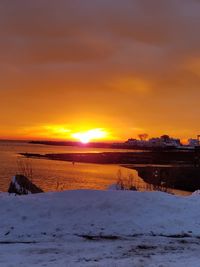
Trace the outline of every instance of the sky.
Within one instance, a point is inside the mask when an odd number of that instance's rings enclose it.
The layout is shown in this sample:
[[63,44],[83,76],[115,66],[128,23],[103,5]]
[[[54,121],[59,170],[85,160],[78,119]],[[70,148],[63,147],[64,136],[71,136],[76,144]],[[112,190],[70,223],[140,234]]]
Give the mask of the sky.
[[200,12],[200,0],[194,0],[62,0],[0,0],[0,7],[0,118],[0,138],[25,139],[74,139],[78,133],[95,129],[106,134],[101,136],[108,140],[124,140],[142,133],[148,133],[151,137],[167,134],[184,139],[190,137],[196,137],[200,132],[199,126],[200,110],[199,106],[200,92],[200,36],[199,32]]

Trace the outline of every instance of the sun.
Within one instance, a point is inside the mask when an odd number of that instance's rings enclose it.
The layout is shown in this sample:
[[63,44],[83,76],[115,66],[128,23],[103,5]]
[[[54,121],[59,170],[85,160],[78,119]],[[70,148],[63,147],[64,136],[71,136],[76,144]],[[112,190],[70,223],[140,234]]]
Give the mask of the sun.
[[100,128],[96,129],[92,129],[84,132],[80,132],[72,134],[72,137],[80,141],[81,143],[86,144],[90,142],[90,141],[102,139],[106,137],[107,133],[102,129],[98,129]]

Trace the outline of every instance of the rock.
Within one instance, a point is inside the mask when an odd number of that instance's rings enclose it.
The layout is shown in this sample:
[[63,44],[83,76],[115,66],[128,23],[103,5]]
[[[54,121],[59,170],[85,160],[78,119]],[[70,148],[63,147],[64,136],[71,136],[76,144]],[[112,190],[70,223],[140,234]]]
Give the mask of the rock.
[[19,195],[25,195],[30,194],[41,193],[44,191],[38,187],[34,184],[26,177],[23,175],[15,175],[10,183],[8,190],[8,193],[13,193]]

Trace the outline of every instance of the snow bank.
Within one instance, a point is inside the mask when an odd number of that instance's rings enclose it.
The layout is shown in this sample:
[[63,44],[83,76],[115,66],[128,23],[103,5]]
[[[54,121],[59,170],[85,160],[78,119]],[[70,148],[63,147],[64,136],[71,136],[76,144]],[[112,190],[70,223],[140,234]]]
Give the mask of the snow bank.
[[198,194],[188,197],[180,197],[158,192],[112,191],[98,191],[81,190],[50,193],[44,193],[22,196],[16,196],[0,193],[0,211],[1,215],[0,226],[0,239],[1,251],[0,266],[8,267],[13,266],[42,266],[63,267],[67,266],[80,267],[98,267],[113,266],[120,267],[143,266],[159,267],[157,266],[179,267],[188,266],[199,267],[200,223],[200,199]]
[[110,235],[127,236],[140,234],[147,235],[151,234],[160,235],[177,235],[185,233],[195,236],[200,236],[200,196],[180,197],[174,196],[159,192],[100,191],[80,190],[75,191],[69,191],[22,196],[9,196],[6,194],[0,194],[0,199],[1,203],[0,210],[1,217],[0,224],[0,241],[11,240],[47,240],[64,239],[70,235],[74,236],[87,234],[96,235]]
[[200,190],[197,190],[193,192],[192,195],[200,195]]

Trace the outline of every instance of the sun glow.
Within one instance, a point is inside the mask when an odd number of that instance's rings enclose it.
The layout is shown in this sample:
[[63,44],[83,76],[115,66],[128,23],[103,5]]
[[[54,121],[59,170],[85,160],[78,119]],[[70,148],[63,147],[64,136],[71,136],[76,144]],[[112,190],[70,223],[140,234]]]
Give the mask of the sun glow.
[[104,139],[107,135],[107,133],[102,129],[91,129],[93,130],[89,130],[84,132],[80,132],[72,134],[72,137],[80,141],[81,143],[86,144],[93,140],[94,140]]

